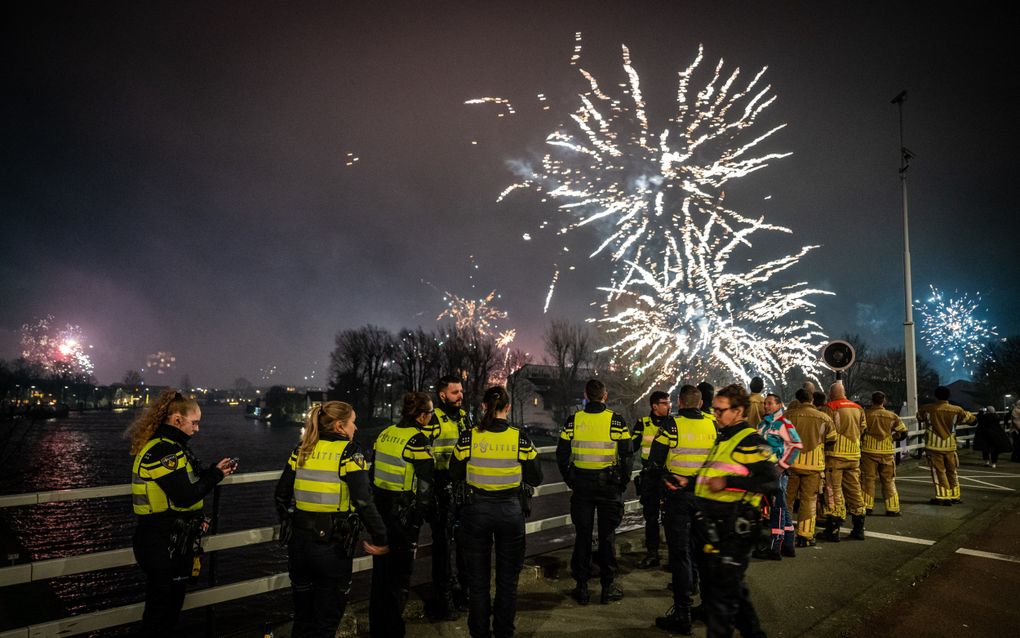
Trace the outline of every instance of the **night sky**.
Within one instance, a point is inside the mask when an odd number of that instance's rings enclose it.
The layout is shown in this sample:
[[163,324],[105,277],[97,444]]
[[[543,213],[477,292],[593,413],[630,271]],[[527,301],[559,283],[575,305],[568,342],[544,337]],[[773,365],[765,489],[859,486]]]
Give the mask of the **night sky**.
[[[314,369],[323,383],[335,331],[364,324],[433,327],[444,300],[433,286],[471,297],[496,289],[524,348],[539,353],[542,330],[551,317],[583,319],[610,267],[598,259],[562,276],[548,316],[541,310],[561,242],[535,229],[556,210],[529,192],[496,204],[496,196],[515,179],[511,167],[544,152],[543,139],[575,109],[580,78],[569,62],[577,30],[583,33],[582,66],[611,86],[622,81],[620,43],[629,45],[656,129],[675,107],[676,77],[704,44],[707,68],[720,58],[752,74],[764,65],[777,99],[764,121],[790,125],[766,143],[762,151],[794,153],[732,186],[731,205],[795,229],[793,238],[758,235],[748,257],[776,257],[805,244],[822,244],[790,276],[838,293],[819,300],[817,318],[831,336],[856,331],[876,346],[902,345],[902,239],[897,110],[889,100],[906,88],[906,146],[916,154],[909,177],[915,299],[931,285],[982,294],[1001,336],[1020,333],[1015,176],[1017,57],[1007,20],[979,4],[959,4],[951,11],[906,3],[627,2],[613,3],[197,3],[101,2],[5,7],[2,192],[3,255],[0,261],[0,358],[17,357],[20,325],[45,314],[79,325],[89,338],[99,381],[114,382],[156,350],[172,350],[180,362],[171,383],[187,372],[195,384],[228,386],[240,375],[259,383],[259,368],[278,366],[274,381],[299,382]],[[500,119],[496,107],[465,106],[465,99],[507,96],[519,113]],[[549,112],[537,107],[536,94],[548,95]]]

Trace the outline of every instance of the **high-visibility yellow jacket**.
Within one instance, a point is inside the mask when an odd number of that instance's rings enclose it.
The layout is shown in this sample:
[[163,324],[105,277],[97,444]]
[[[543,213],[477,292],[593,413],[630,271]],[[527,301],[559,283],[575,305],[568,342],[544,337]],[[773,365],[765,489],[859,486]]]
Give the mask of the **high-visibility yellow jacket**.
[[374,443],[373,483],[378,488],[399,492],[416,492],[417,483],[412,461],[433,460],[428,440],[417,427],[396,424],[388,427],[379,434]]
[[561,438],[571,441],[571,461],[577,469],[600,470],[612,467],[617,464],[617,451],[618,441],[631,439],[630,433],[625,426],[616,431],[613,425],[613,414],[609,409],[596,413],[581,411],[576,412],[561,434]]
[[725,440],[717,440],[704,464],[697,473],[695,495],[706,500],[722,503],[731,503],[744,502],[756,507],[760,505],[762,494],[745,490],[734,486],[729,486],[715,493],[708,488],[709,479],[715,477],[738,477],[749,476],[751,472],[747,465],[764,461],[776,462],[776,458],[767,444],[748,446],[741,446],[746,438],[759,435],[754,428],[745,424],[744,428]]
[[200,499],[189,506],[180,506],[171,501],[164,490],[157,484],[157,480],[173,472],[185,472],[191,485],[199,481],[189,455],[181,444],[168,438],[158,436],[148,441],[135,457],[132,472],[132,504],[134,513],[142,516],[162,513],[167,511],[188,512],[201,511],[204,505],[204,500]]
[[466,460],[466,481],[471,487],[488,492],[495,492],[514,489],[520,487],[522,480],[522,463],[535,459],[538,453],[529,440],[512,426],[498,432],[473,428],[462,436],[454,451],[454,458],[460,461]]
[[692,477],[696,475],[707,459],[715,443],[717,434],[714,422],[706,417],[694,418],[682,414],[673,418],[673,424],[665,423],[655,441],[668,447],[665,466],[667,471],[678,476]]
[[354,510],[346,480],[347,476],[356,472],[363,472],[368,470],[366,461],[360,453],[349,454],[353,447],[348,439],[319,440],[303,464],[299,464],[299,451],[295,450],[288,461],[289,467],[295,471],[294,496],[296,509],[311,512],[349,512]]
[[432,452],[437,470],[448,470],[450,460],[459,437],[467,428],[465,411],[459,408],[457,414],[448,414],[440,408],[436,406],[432,421],[423,429],[423,433],[431,439]]

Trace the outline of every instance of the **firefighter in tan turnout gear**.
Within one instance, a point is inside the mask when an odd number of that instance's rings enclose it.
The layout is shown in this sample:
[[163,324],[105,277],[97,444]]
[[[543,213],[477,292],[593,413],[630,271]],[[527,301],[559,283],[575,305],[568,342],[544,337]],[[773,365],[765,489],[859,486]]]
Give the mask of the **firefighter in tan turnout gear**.
[[832,418],[835,425],[837,437],[834,445],[826,450],[825,501],[826,528],[818,538],[835,542],[839,541],[840,528],[849,512],[854,526],[848,538],[864,541],[865,506],[860,481],[861,436],[866,428],[865,411],[861,406],[847,399],[842,382],[838,381],[830,386],[829,402],[821,409]]
[[786,410],[785,415],[794,425],[801,439],[803,448],[788,470],[787,504],[790,512],[795,512],[794,505],[799,501],[799,507],[796,511],[796,547],[814,546],[815,542],[817,496],[820,492],[826,463],[825,445],[835,443],[837,436],[834,422],[831,417],[813,407],[811,393],[804,388],[796,392],[796,403]]
[[904,439],[907,435],[907,428],[895,413],[885,408],[886,395],[879,391],[872,394],[872,405],[865,411],[866,427],[861,443],[861,470],[866,511],[869,516],[874,510],[877,477],[881,480],[885,502],[885,516],[900,516],[899,498],[895,484],[896,469],[895,458],[895,442]]
[[926,432],[926,450],[936,494],[930,503],[947,506],[962,503],[957,469],[959,464],[957,453],[956,425],[975,423],[976,417],[960,407],[949,403],[950,390],[942,385],[935,389],[936,402],[921,407],[918,412],[918,422]]

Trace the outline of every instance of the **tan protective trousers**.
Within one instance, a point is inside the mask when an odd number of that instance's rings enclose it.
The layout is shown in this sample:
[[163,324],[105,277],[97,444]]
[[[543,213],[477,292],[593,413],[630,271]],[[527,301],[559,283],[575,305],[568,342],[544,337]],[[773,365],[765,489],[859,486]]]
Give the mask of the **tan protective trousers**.
[[935,497],[939,500],[959,500],[961,495],[957,469],[959,464],[957,452],[953,451],[938,451],[928,449],[926,452],[931,470],[933,483],[935,488]]
[[863,451],[860,463],[865,505],[866,509],[870,510],[874,508],[876,489],[876,478],[880,478],[884,495],[886,512],[898,512],[900,508],[898,494],[895,483],[896,469],[894,454],[874,454]]
[[809,540],[814,538],[817,517],[816,512],[817,497],[820,489],[823,471],[789,468],[788,473],[787,499],[788,511],[793,512],[794,503],[799,500],[799,508],[796,514],[797,524],[796,535]]
[[825,480],[825,503],[824,514],[844,521],[848,513],[852,515],[861,515],[865,513],[864,499],[861,491],[860,478],[859,459],[848,459],[833,457],[828,457],[826,461]]

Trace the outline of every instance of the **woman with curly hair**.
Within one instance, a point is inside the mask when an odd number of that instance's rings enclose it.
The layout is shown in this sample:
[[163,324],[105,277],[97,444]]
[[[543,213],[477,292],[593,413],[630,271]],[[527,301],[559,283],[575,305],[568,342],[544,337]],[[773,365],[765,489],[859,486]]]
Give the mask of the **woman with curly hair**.
[[195,550],[206,523],[202,513],[204,498],[224,477],[237,470],[236,460],[224,458],[215,467],[203,468],[187,443],[199,430],[201,410],[196,401],[173,390],[165,390],[147,410],[128,427],[125,436],[131,443],[130,453],[135,456],[132,473],[132,497],[133,509],[138,518],[133,544],[135,558],[147,577],[145,604],[143,616],[143,633],[148,636],[171,636],[184,600],[188,578],[197,574],[199,563]]

